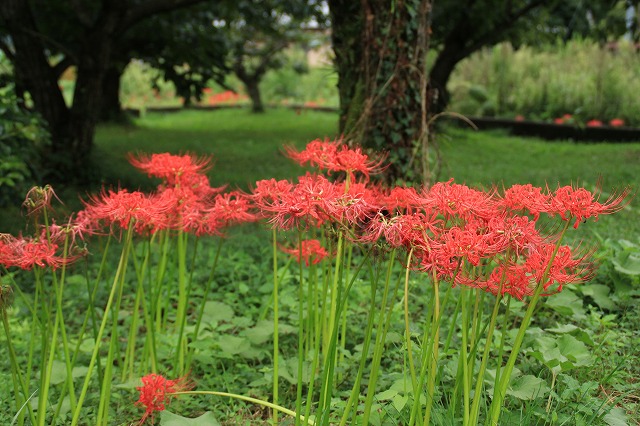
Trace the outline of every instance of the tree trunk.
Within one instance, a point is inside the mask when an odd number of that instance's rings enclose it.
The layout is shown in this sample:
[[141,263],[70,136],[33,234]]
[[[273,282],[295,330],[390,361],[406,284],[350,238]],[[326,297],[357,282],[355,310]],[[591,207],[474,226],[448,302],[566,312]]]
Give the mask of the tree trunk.
[[252,113],[264,113],[265,109],[261,98],[261,94],[259,86],[260,80],[256,77],[251,78],[247,78],[244,80],[242,80],[244,85],[251,100],[252,104]]
[[456,66],[465,56],[463,47],[450,43],[445,45],[438,55],[429,73],[430,111],[433,115],[445,110],[450,100],[450,94],[447,88],[448,81]]
[[7,0],[0,3],[0,18],[7,25],[7,29],[11,36],[15,52],[14,67],[14,75],[20,88],[28,91],[32,98],[35,109],[49,125],[52,140],[68,139],[69,135],[67,125],[69,117],[69,112],[58,84],[58,77],[44,54],[45,48],[35,29],[35,24],[27,2],[23,0]]
[[99,120],[102,122],[114,122],[118,123],[126,121],[126,116],[123,111],[120,99],[120,82],[124,67],[116,65],[112,65],[108,69],[105,75],[102,87],[102,102]]
[[432,0],[361,0],[359,7],[348,0],[330,0],[329,5],[333,22],[333,43],[339,79],[338,85],[341,107],[340,127],[347,141],[381,152],[388,152],[390,165],[386,172],[385,178],[388,182],[430,180],[429,172],[423,160],[428,144],[425,62],[429,39],[429,29]]

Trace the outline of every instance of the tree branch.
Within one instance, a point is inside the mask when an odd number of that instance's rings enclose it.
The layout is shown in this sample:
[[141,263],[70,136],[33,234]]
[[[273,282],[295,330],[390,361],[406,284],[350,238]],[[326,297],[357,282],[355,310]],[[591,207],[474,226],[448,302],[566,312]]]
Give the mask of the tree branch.
[[135,24],[151,16],[161,13],[169,12],[178,9],[190,6],[210,0],[155,0],[143,2],[128,10],[120,26],[120,31],[126,30]]

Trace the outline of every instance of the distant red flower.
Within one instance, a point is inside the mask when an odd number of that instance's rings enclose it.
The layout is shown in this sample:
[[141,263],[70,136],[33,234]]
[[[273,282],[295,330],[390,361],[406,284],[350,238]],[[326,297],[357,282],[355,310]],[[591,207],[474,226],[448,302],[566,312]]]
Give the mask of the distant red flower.
[[610,120],[609,125],[613,127],[620,127],[625,125],[625,124],[624,120],[617,118],[613,118],[615,119]]
[[572,120],[572,115],[567,113],[562,116],[563,119],[569,121],[567,120]]
[[150,374],[141,378],[143,385],[135,388],[140,392],[139,400],[134,405],[145,406],[146,410],[138,425],[142,425],[150,416],[153,425],[155,413],[165,410],[167,404],[174,393],[188,390],[192,387],[185,378],[173,380],[169,380],[158,374]]
[[522,115],[516,115],[514,119],[515,121],[520,122],[525,121],[525,117]]
[[602,121],[595,119],[589,120],[586,124],[587,127],[600,127],[603,125]]
[[306,266],[319,263],[328,256],[328,252],[326,250],[317,239],[302,240],[299,247],[288,249],[281,246],[281,250],[294,256],[299,263],[304,259]]
[[564,124],[564,119],[562,118],[555,118],[554,121],[555,124]]
[[626,200],[630,192],[630,188],[625,188],[619,193],[609,196],[607,200],[603,203],[598,202],[599,194],[595,195],[589,191],[583,188],[575,188],[571,186],[558,187],[550,199],[549,214],[559,214],[563,220],[568,220],[575,219],[574,228],[578,228],[581,221],[592,217],[596,220],[600,214],[611,214],[621,210],[630,200]]

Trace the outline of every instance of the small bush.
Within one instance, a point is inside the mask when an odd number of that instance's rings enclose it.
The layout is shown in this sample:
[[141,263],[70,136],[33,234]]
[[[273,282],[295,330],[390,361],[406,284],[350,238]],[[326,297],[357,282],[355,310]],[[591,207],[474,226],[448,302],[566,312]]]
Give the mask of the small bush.
[[49,143],[50,137],[42,119],[37,114],[24,108],[20,104],[12,86],[7,85],[0,88],[0,206],[5,206],[9,204],[19,202],[28,189],[38,180],[38,173],[40,161],[40,157],[43,147]]

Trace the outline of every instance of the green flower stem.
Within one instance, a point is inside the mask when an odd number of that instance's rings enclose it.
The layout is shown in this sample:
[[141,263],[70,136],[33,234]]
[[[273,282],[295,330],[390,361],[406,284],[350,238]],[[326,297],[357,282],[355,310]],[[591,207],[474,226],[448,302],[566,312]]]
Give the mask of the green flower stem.
[[377,380],[380,368],[380,363],[385,344],[386,335],[394,305],[393,301],[397,293],[400,283],[403,280],[398,279],[389,305],[389,291],[396,250],[394,249],[391,254],[385,279],[385,284],[382,299],[380,305],[380,311],[378,321],[376,328],[377,332],[374,344],[374,353],[371,365],[371,369],[365,402],[362,422],[363,426],[368,424],[376,388]]
[[470,398],[470,384],[469,359],[468,355],[469,335],[469,311],[470,307],[467,300],[467,289],[465,286],[461,286],[460,293],[462,308],[462,318],[461,333],[462,337],[459,364],[462,368],[463,392],[463,425],[465,426],[469,425],[469,414],[470,406],[469,402]]
[[[474,394],[469,421],[469,425],[477,425],[479,420],[479,411],[481,399],[483,394],[482,390],[484,382],[484,377],[486,370],[492,345],[493,334],[495,327],[501,301],[502,290],[506,277],[505,269],[503,271],[498,290],[498,294],[496,298],[489,322],[488,328],[486,332],[485,348],[484,349],[479,370],[476,379]],[[507,253],[506,259],[510,259],[510,254]]]
[[178,277],[178,302],[175,323],[178,329],[178,338],[175,358],[173,368],[178,375],[184,375],[183,367],[185,360],[185,345],[183,333],[184,327],[186,320],[188,297],[188,289],[186,273],[186,238],[188,234],[180,230],[177,235]]
[[[18,422],[21,426],[24,422],[21,406],[28,401],[27,397],[28,393],[28,387],[25,381],[24,376],[20,368],[20,363],[18,362],[16,353],[12,341],[9,322],[7,312],[7,306],[0,306],[0,310],[4,329],[7,341],[12,372],[12,378],[14,389],[16,408],[17,412],[20,414]],[[31,424],[36,424],[36,419],[31,404],[26,404],[29,414]]]
[[[100,349],[102,339],[108,320],[109,316],[114,300],[119,288],[124,280],[124,275],[133,233],[131,225],[127,231],[124,245],[114,279],[102,320],[98,331],[96,337],[92,354],[80,394],[77,405],[72,417],[71,426],[77,426],[80,419],[81,409],[85,400],[91,379],[92,373],[96,363]],[[117,318],[113,318],[113,321],[117,321]]]
[[[278,288],[279,282],[277,256],[277,232],[274,226],[272,236],[273,262],[273,276],[274,280],[273,297],[273,322],[274,326],[273,347],[273,397],[273,403],[276,407],[278,403],[278,398],[279,378],[278,374],[279,352],[279,335],[278,324],[279,318],[278,303]],[[278,411],[273,409],[272,418],[274,425],[278,425]]]
[[405,331],[405,338],[407,349],[407,354],[409,366],[409,369],[412,381],[412,386],[413,394],[417,396],[417,388],[418,386],[417,379],[412,351],[412,346],[410,326],[409,315],[409,285],[410,265],[414,248],[412,247],[408,253],[405,271],[404,294],[404,309]]
[[[277,412],[281,412],[295,418],[297,413],[293,411],[281,406],[262,400],[242,395],[224,392],[210,391],[182,391],[172,393],[170,394],[175,396],[182,395],[209,395],[227,397],[249,402],[269,408]],[[308,425],[315,426],[316,423],[312,420],[302,416],[299,418]]]
[[375,302],[377,293],[377,288],[378,280],[374,277],[374,273],[370,268],[371,295],[367,323],[360,362],[358,370],[351,393],[344,410],[339,426],[345,426],[351,411],[355,405],[360,394],[360,386],[367,363],[370,344],[371,342],[373,326],[376,317],[377,307]]
[[302,233],[299,229],[298,234],[298,248],[300,255],[298,265],[299,263],[299,275],[298,298],[298,358],[297,375],[296,400],[296,413],[295,424],[296,426],[300,425],[302,406],[302,390],[303,382],[302,377],[305,358],[304,345],[304,302],[303,298],[304,294],[304,278],[302,260]]
[[508,360],[501,375],[500,382],[494,391],[494,395],[490,410],[489,425],[498,425],[498,423],[507,388],[509,384],[512,372],[516,362],[526,331],[530,324],[535,309],[544,289],[544,284],[547,280],[550,270],[563,238],[571,221],[566,221],[564,228],[561,232],[553,252],[541,278],[530,301],[512,347]]
[[[334,372],[336,359],[335,354],[336,350],[338,329],[334,327],[334,331],[330,337],[328,352],[330,355],[324,359],[324,364],[322,382],[318,411],[320,414],[320,423],[324,425],[329,425],[331,407],[330,403],[333,391],[333,386]],[[338,299],[339,305],[336,313],[340,314],[345,307],[349,293],[354,283],[362,268],[368,260],[370,252],[368,252],[356,269],[356,270],[347,286]]]
[[[331,300],[330,305],[328,337],[332,336],[337,322],[336,314],[337,308],[338,286],[340,279],[341,268],[343,253],[343,232],[339,230],[336,254],[336,262],[334,271],[334,275],[331,287],[330,294]],[[325,352],[325,357],[329,355]],[[334,353],[333,356],[338,355]]]
[[439,282],[434,269],[433,276],[433,284],[434,294],[433,298],[434,302],[433,319],[431,323],[432,327],[430,338],[431,348],[428,352],[429,356],[428,361],[430,364],[428,372],[427,393],[427,397],[423,425],[429,425],[430,423],[431,414],[434,398],[436,377],[438,372],[437,370],[439,351],[440,310],[439,289]]
[[[207,297],[210,293],[213,280],[219,259],[224,240],[223,238],[219,238],[214,257],[207,281],[206,282],[204,290],[203,300],[199,307],[195,322],[193,338],[195,342],[197,340],[204,315],[205,306]],[[195,350],[193,349],[188,352],[185,370],[189,372]]]

